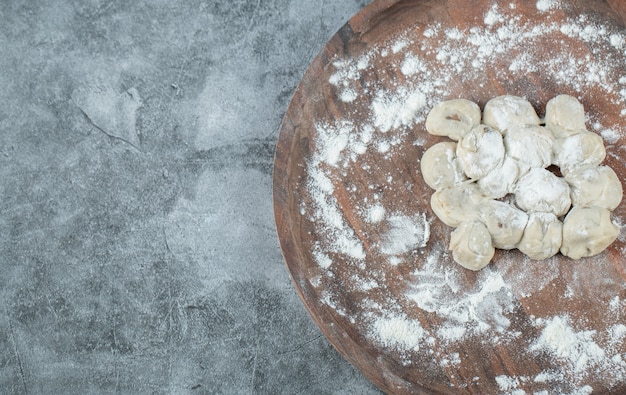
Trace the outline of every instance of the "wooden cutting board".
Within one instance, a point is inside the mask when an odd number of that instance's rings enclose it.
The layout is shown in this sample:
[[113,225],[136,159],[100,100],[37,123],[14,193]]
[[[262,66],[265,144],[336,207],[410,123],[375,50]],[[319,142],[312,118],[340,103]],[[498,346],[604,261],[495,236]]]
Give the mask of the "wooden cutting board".
[[[626,393],[626,270],[626,236],[623,231],[607,251],[595,257],[574,261],[559,255],[544,261],[531,261],[516,250],[497,252],[491,265],[477,273],[456,266],[448,250],[451,229],[438,220],[428,205],[432,190],[425,185],[418,166],[424,150],[443,139],[427,134],[423,125],[427,111],[439,101],[463,97],[483,106],[489,99],[504,93],[526,97],[542,117],[547,100],[559,94],[576,95],[586,108],[588,129],[603,136],[607,150],[606,163],[624,180],[626,159],[626,1],[464,1],[406,1],[378,0],[365,7],[336,34],[313,61],[296,90],[283,121],[276,150],[273,187],[275,216],[281,247],[294,285],[314,321],[340,353],[386,393],[488,394]],[[626,206],[623,202],[613,213],[614,223],[625,224]]]

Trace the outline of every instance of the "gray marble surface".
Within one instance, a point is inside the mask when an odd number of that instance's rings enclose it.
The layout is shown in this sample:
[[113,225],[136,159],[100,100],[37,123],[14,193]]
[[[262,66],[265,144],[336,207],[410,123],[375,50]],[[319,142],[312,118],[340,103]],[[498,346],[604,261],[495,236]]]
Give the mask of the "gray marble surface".
[[378,394],[378,390],[332,348],[308,316],[291,283],[279,249],[272,212],[271,189],[272,161],[279,125],[293,91],[314,56],[337,29],[366,4],[366,0],[319,1],[297,0],[169,0],[133,1],[111,0],[21,0],[0,2],[0,344],[0,392],[6,394],[170,393],[267,394]]

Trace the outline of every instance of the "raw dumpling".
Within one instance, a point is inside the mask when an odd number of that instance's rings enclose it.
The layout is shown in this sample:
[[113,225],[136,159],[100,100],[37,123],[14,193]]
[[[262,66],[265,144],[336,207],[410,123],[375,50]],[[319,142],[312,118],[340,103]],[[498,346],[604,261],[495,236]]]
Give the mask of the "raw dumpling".
[[479,179],[485,176],[492,170],[501,164],[504,159],[505,151],[502,136],[495,130],[482,124],[475,127],[462,138],[457,145],[457,155],[461,168],[468,177],[475,180]]
[[553,256],[558,253],[562,242],[562,233],[563,225],[553,213],[531,213],[522,238],[517,247],[519,250],[530,258],[536,260],[542,260]]
[[578,259],[585,257],[593,256],[601,252],[613,242],[617,237],[619,233],[619,227],[611,222],[610,214],[609,210],[598,207],[583,207],[575,206],[564,219],[563,228],[563,237],[561,249],[561,253],[573,259]]
[[492,170],[484,177],[478,180],[478,184],[486,196],[495,199],[501,198],[509,193],[513,192],[514,185],[518,178],[520,173],[518,165],[516,161],[506,156],[501,165]]
[[545,168],[551,165],[552,161],[552,148],[554,139],[550,131],[543,127],[534,125],[529,125],[525,126],[514,126],[510,127],[504,139],[507,155],[518,161],[524,169],[539,167]]
[[605,159],[606,153],[602,137],[592,132],[586,131],[582,131],[567,137],[556,141],[553,148],[553,154],[554,164],[558,165],[563,175],[567,175],[568,172],[578,167],[582,167],[597,166]]
[[565,215],[571,206],[570,189],[566,181],[562,178],[556,176],[548,170],[541,168],[533,168],[527,174],[520,178],[517,183],[514,191],[517,205],[526,212],[548,212],[560,216]]
[[481,269],[490,262],[495,252],[494,246],[492,245],[491,236],[484,224],[478,221],[470,221],[462,223],[451,233],[450,246],[454,260],[465,268],[476,271]]
[[608,166],[593,167],[576,169],[569,172],[565,178],[569,185],[571,190],[572,205],[589,206],[598,206],[609,210],[613,210],[618,206],[622,199],[623,191],[621,182],[615,172]]
[[521,97],[507,95],[494,98],[486,103],[482,117],[478,105],[464,99],[452,100],[438,104],[428,115],[426,127],[431,134],[449,137],[456,141],[436,144],[424,152],[420,164],[425,183],[437,191],[431,197],[431,209],[444,224],[458,229],[453,231],[449,246],[456,262],[471,270],[478,270],[488,264],[493,257],[495,248],[508,249],[517,248],[530,259],[541,260],[551,257],[559,252],[574,259],[598,254],[611,244],[619,235],[619,227],[611,221],[611,213],[621,202],[624,193],[621,181],[611,168],[600,165],[607,155],[602,137],[586,129],[583,105],[574,96],[560,95],[547,102],[545,119],[540,119],[529,101]]
[[486,198],[476,183],[464,182],[447,188],[436,191],[431,197],[431,207],[439,219],[447,225],[453,227],[457,226],[462,222],[476,218],[477,214],[477,206],[486,199]]
[[495,200],[489,200],[480,205],[479,210],[479,217],[486,227],[491,235],[493,246],[502,249],[512,249],[516,247],[523,235],[528,219],[528,215],[524,212],[516,208],[509,204]]
[[577,133],[582,130],[586,130],[585,123],[584,107],[575,97],[567,95],[559,95],[548,101],[546,108],[545,123],[547,128],[550,129],[556,138],[564,138]]
[[484,109],[483,118],[483,123],[496,129],[505,135],[510,127],[518,125],[540,125],[540,120],[531,104],[527,100],[520,97],[508,95],[504,95],[492,99],[487,102]]
[[471,101],[463,99],[456,99],[438,103],[428,114],[425,125],[427,130],[430,134],[441,136],[446,136],[454,140],[458,140],[473,128],[480,123],[481,117],[481,111],[477,104]]
[[437,190],[450,187],[467,179],[459,167],[456,155],[456,148],[457,144],[454,142],[442,142],[434,145],[424,152],[421,161],[421,173],[427,185],[433,189]]

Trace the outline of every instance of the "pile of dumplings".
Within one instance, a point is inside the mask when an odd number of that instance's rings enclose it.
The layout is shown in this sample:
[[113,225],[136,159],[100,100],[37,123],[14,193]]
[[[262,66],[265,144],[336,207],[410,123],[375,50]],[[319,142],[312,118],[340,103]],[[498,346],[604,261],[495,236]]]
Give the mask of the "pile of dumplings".
[[428,114],[425,127],[430,134],[449,137],[452,141],[438,142],[423,153],[420,166],[426,184],[435,190],[431,198],[431,208],[441,221],[454,228],[450,238],[450,249],[456,262],[468,269],[478,270],[490,263],[496,248],[508,250],[516,248],[533,260],[547,259],[559,252],[573,259],[597,255],[618,237],[619,227],[611,221],[611,213],[622,200],[622,184],[611,167],[601,165],[606,155],[602,137],[586,129],[583,105],[573,96],[558,95],[547,103],[543,120],[539,118],[531,104],[521,97],[507,95],[494,98],[487,102],[482,113],[476,103],[461,98],[438,103]]

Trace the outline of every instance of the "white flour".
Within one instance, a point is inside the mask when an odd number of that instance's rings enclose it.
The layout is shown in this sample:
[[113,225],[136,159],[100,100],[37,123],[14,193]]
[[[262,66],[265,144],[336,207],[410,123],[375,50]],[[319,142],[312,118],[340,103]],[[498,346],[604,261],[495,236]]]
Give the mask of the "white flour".
[[369,222],[373,223],[377,223],[381,222],[384,218],[386,212],[384,207],[380,204],[375,204],[369,208],[367,215]]
[[389,317],[382,317],[373,322],[372,333],[383,346],[388,347],[401,347],[402,349],[418,351],[424,335],[425,331],[417,321],[407,319],[405,316],[393,316]]
[[576,332],[571,328],[568,317],[555,316],[546,322],[540,336],[530,348],[531,351],[540,351],[544,350],[571,365],[574,372],[578,373],[587,371],[594,367],[601,361],[605,359],[605,351],[597,345],[593,339],[596,335],[596,331],[586,331]]
[[[394,164],[403,146],[421,146],[425,140],[411,133],[411,128],[423,122],[429,109],[447,95],[451,86],[458,83],[487,84],[492,77],[483,73],[485,66],[504,58],[508,63],[502,74],[524,75],[539,72],[564,90],[583,92],[593,88],[598,90],[626,112],[626,75],[615,75],[614,64],[626,64],[626,35],[612,26],[599,24],[586,15],[577,16],[564,23],[555,23],[549,15],[567,4],[554,0],[538,0],[535,8],[547,19],[539,25],[519,14],[514,0],[508,7],[492,7],[476,24],[465,29],[447,29],[436,23],[405,32],[354,58],[336,58],[332,64],[332,73],[328,81],[341,102],[363,108],[361,112],[347,112],[342,120],[315,119],[314,153],[307,163],[306,200],[300,212],[315,227],[317,240],[312,253],[320,271],[310,276],[311,286],[323,290],[322,303],[347,318],[364,338],[393,355],[398,354],[403,365],[417,365],[426,358],[442,369],[463,363],[464,353],[432,352],[434,343],[453,348],[471,339],[492,346],[504,346],[519,339],[520,332],[513,329],[513,315],[519,308],[519,300],[543,291],[560,276],[559,267],[553,260],[515,262],[503,256],[496,267],[482,271],[471,286],[464,282],[462,272],[450,263],[446,245],[431,237],[431,223],[436,220],[409,203],[403,213],[386,206],[398,189],[413,187],[397,183],[400,178],[393,171],[380,177],[354,180],[351,170],[378,171],[381,163]],[[626,355],[620,354],[626,334],[626,326],[622,324],[626,309],[619,296],[595,301],[606,304],[606,322],[595,322],[593,330],[561,313],[533,319],[524,325],[534,328],[538,334],[521,353],[529,358],[545,355],[553,359],[553,367],[534,377],[500,375],[492,379],[503,393],[522,394],[525,386],[532,383],[545,386],[538,394],[549,394],[556,384],[565,384],[569,394],[588,394],[593,390],[585,381],[591,377],[610,383],[622,383],[626,378]],[[600,116],[591,114],[586,123],[609,144],[616,144],[626,133],[622,125],[604,125]],[[560,37],[578,40],[593,53],[609,49],[608,55],[577,57],[556,48]],[[391,75],[402,77],[390,88],[374,80],[362,86],[363,77],[375,73],[383,60]],[[416,318],[416,311],[426,312],[441,324],[427,330]],[[371,244],[355,231],[355,222],[381,236]],[[555,51],[548,56],[538,52],[534,44],[546,40],[555,41]],[[573,282],[559,297],[570,301],[577,299],[580,286]],[[345,189],[354,211],[350,212],[338,201],[339,188]],[[349,264],[352,277],[339,279],[337,268]],[[352,300],[351,306],[343,306],[340,301]]]
[[498,333],[504,332],[510,326],[510,320],[504,315],[511,311],[514,306],[512,294],[500,274],[494,271],[485,270],[479,274],[479,281],[475,291],[468,292],[462,288],[456,275],[456,271],[451,269],[446,263],[440,261],[440,254],[433,254],[428,258],[424,267],[411,273],[413,277],[405,297],[414,303],[422,310],[436,314],[445,320],[443,325],[438,329],[437,333],[440,340],[446,343],[458,341],[470,335],[479,335],[488,331],[493,330]]
[[538,0],[536,4],[537,9],[541,12],[545,12],[553,8],[557,5],[557,1],[553,0]]
[[422,119],[417,117],[419,110],[425,107],[426,103],[426,97],[423,92],[418,90],[412,91],[401,88],[396,94],[383,91],[379,91],[377,95],[372,102],[371,108],[374,115],[374,121],[373,125],[383,132],[386,132],[392,129],[397,129],[402,126],[412,126],[414,122]]
[[389,229],[384,236],[383,241],[380,247],[381,252],[387,255],[400,255],[416,249],[425,247],[430,237],[430,227],[424,213],[414,218],[400,215],[395,215],[388,218]]

